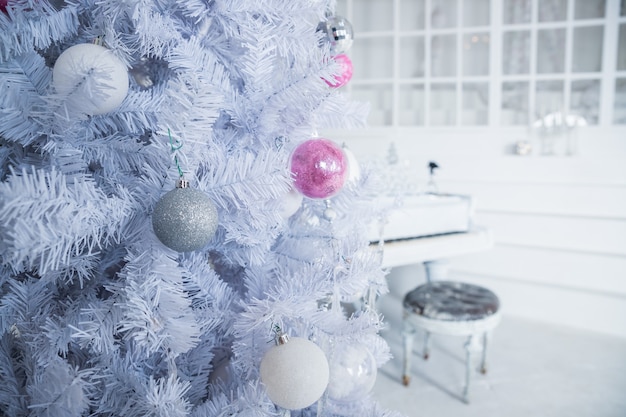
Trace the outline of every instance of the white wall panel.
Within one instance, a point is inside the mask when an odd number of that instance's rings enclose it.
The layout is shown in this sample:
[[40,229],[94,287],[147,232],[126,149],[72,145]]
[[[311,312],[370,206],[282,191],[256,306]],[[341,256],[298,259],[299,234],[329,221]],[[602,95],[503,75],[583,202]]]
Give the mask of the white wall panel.
[[613,294],[626,297],[626,256],[614,256],[602,254],[576,253],[558,250],[546,250],[542,248],[505,245],[501,244],[488,251],[455,258],[451,260],[451,269],[459,273],[489,277],[499,277],[503,279],[535,285],[595,292],[599,294],[609,295]]
[[539,248],[567,250],[578,252],[602,253],[626,256],[626,221],[596,218],[574,217],[562,217],[550,215],[516,214],[492,212],[482,212],[478,210],[475,219],[477,224],[489,226],[492,230],[496,244],[503,243],[527,246],[534,246]]
[[555,287],[533,285],[528,283],[507,280],[501,278],[478,276],[452,272],[451,278],[470,282],[488,287],[499,295],[503,314],[513,315],[539,321],[583,329],[616,336],[626,338],[626,298],[619,296],[608,296],[595,293]]

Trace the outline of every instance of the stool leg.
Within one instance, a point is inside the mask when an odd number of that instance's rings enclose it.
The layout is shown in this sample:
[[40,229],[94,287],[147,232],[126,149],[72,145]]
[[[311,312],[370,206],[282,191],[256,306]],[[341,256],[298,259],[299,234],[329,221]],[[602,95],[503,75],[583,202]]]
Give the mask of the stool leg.
[[429,358],[430,348],[430,332],[426,331],[425,330],[424,339],[424,344],[423,355],[423,359],[426,360]]
[[413,342],[415,334],[415,330],[409,322],[406,312],[403,318],[403,344],[404,348],[403,365],[403,372],[402,381],[403,385],[408,386],[410,382],[411,359],[413,350]]
[[483,335],[482,357],[481,364],[480,372],[483,374],[487,374],[487,364],[486,360],[488,348],[491,337],[491,333],[486,331]]
[[465,403],[469,403],[469,393],[472,373],[475,371],[473,359],[474,359],[473,354],[478,351],[482,350],[482,344],[479,338],[479,335],[474,334],[469,336],[465,345],[466,353],[466,376],[465,387],[463,393],[463,399]]

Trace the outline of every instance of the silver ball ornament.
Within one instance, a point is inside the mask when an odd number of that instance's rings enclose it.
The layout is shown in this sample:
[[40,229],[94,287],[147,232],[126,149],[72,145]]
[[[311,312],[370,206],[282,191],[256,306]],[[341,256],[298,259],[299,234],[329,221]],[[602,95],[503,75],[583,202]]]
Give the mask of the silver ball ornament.
[[347,19],[341,16],[329,16],[327,20],[319,23],[318,29],[325,33],[331,47],[331,54],[339,54],[344,53],[350,49],[353,43],[353,34],[354,36],[352,25]]
[[186,252],[198,250],[205,246],[214,236],[218,223],[218,214],[214,204],[204,192],[186,187],[177,187],[164,195],[155,206],[152,218],[153,229],[158,239],[166,246],[178,252]]

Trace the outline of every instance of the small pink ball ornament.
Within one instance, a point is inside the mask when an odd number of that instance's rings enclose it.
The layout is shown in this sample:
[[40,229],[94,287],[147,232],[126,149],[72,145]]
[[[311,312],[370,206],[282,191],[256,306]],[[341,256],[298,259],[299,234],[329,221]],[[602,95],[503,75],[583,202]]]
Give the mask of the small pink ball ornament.
[[325,79],[324,80],[330,87],[337,88],[341,87],[348,83],[351,79],[353,74],[353,66],[352,62],[347,55],[343,54],[338,54],[332,58],[339,64],[340,68],[340,73],[333,76],[334,80],[330,81]]
[[326,138],[316,138],[307,140],[296,147],[291,156],[290,166],[295,188],[305,196],[314,199],[324,199],[336,195],[342,188],[348,175],[348,163],[347,158],[341,147]]

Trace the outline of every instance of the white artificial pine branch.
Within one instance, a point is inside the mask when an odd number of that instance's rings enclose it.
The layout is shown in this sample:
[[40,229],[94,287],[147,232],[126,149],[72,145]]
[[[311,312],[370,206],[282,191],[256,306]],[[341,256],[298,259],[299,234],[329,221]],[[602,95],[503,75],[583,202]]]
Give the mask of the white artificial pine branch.
[[[76,182],[68,186],[63,175],[54,170],[48,172],[31,170],[31,172],[23,171],[19,174],[13,172],[8,181],[0,184],[0,226],[7,247],[3,255],[4,262],[11,264],[16,272],[25,268],[37,270],[39,275],[69,264],[71,256],[100,250],[107,242],[111,243],[119,239],[117,226],[128,216],[129,206],[127,202],[119,199],[108,198],[96,189],[91,181]],[[98,204],[101,210],[93,210]]]
[[[288,158],[294,148],[322,128],[364,127],[368,106],[351,100],[325,83],[339,70],[323,34],[315,28],[335,6],[335,0],[128,0],[121,2],[83,1],[47,2],[23,0],[12,2],[0,16],[0,234],[0,378],[0,413],[20,417],[29,415],[158,416],[279,416],[259,377],[259,364],[265,352],[272,347],[275,325],[295,337],[311,338],[331,358],[338,343],[368,347],[379,366],[389,357],[388,347],[378,333],[384,322],[369,306],[347,317],[339,306],[356,296],[387,291],[379,253],[370,250],[366,235],[368,219],[378,213],[367,198],[375,188],[367,171],[330,201],[335,220],[325,217],[326,201],[304,199],[297,213],[286,219],[278,211],[292,184]],[[106,114],[87,116],[80,105],[72,107],[52,86],[52,69],[61,51],[101,36],[105,44],[129,69],[129,92],[119,107]],[[174,187],[181,170],[194,188],[206,194],[218,209],[218,230],[203,249],[181,254],[163,245],[154,235],[151,216],[157,202]],[[394,417],[365,394],[357,402],[341,405],[324,396],[319,406],[324,415]],[[84,75],[93,88],[88,100],[106,94],[101,73]],[[301,416],[317,416],[317,404],[301,411]]]
[[0,63],[22,54],[31,52],[33,48],[45,49],[54,42],[58,42],[76,33],[79,27],[78,8],[71,4],[59,11],[53,9],[44,2],[37,2],[27,5],[22,2],[17,2],[7,9],[7,14],[0,14]]
[[[123,292],[125,298],[124,303],[128,306],[124,309],[124,315],[118,326],[118,331],[123,334],[126,339],[133,340],[147,355],[164,349],[171,352],[175,356],[192,348],[198,343],[200,333],[189,302],[184,295],[184,288],[182,284],[182,272],[178,267],[177,263],[168,258],[162,253],[156,253],[152,251],[147,251],[134,256],[128,255],[128,261],[121,273],[126,282]],[[169,312],[177,311],[175,315],[163,314]]]

